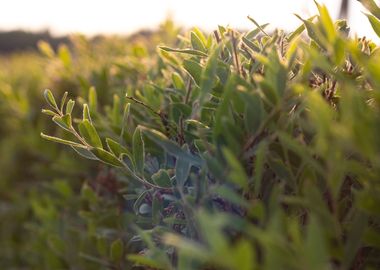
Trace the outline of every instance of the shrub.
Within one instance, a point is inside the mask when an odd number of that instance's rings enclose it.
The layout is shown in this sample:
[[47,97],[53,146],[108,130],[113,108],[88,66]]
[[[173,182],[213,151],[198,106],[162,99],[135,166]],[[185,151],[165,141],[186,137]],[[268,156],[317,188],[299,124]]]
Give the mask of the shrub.
[[[67,93],[58,103],[49,89],[44,94],[50,108],[42,111],[67,133],[61,138],[41,134],[43,138],[67,145],[86,158],[102,162],[115,169],[102,180],[107,193],[94,189],[89,182],[82,187],[82,196],[87,208],[80,213],[86,222],[86,232],[93,246],[88,246],[82,257],[106,267],[118,269],[142,266],[157,269],[373,269],[379,267],[380,233],[379,229],[380,121],[380,71],[378,66],[380,55],[377,45],[364,38],[349,38],[346,21],[333,22],[325,6],[317,4],[319,15],[308,19],[300,18],[304,24],[290,34],[279,31],[269,34],[265,31],[266,25],[260,25],[250,18],[257,28],[244,34],[222,26],[209,37],[195,28],[178,48],[160,47],[161,62],[145,83],[128,89],[123,97],[114,96],[112,106],[102,109],[97,104],[97,91],[92,88],[78,118],[73,100],[66,100]],[[366,15],[377,33],[380,26],[379,8],[371,1],[365,1],[371,13]]]
[[[45,102],[40,90],[46,87],[54,89],[54,95],[61,95],[69,88],[72,96],[86,96],[92,84],[98,91],[98,105],[102,108],[112,100],[114,94],[121,95],[127,85],[132,88],[138,87],[143,82],[142,78],[155,73],[158,56],[152,55],[160,39],[165,38],[170,45],[178,30],[168,20],[157,31],[150,33],[136,34],[132,37],[107,37],[88,39],[82,36],[73,36],[70,48],[61,44],[56,51],[43,41],[39,43],[41,53],[31,52],[14,53],[0,56],[0,198],[0,255],[1,269],[64,269],[68,268],[87,269],[97,267],[92,262],[86,259],[86,254],[93,254],[92,243],[89,234],[84,233],[85,219],[81,216],[87,208],[87,201],[81,198],[80,191],[84,181],[106,197],[109,192],[105,180],[113,177],[112,171],[101,164],[84,160],[61,145],[47,144],[38,136],[41,130],[60,136],[66,136],[49,119],[39,114]],[[111,212],[115,210],[110,200],[105,200]],[[81,104],[82,100],[78,98],[75,103]]]

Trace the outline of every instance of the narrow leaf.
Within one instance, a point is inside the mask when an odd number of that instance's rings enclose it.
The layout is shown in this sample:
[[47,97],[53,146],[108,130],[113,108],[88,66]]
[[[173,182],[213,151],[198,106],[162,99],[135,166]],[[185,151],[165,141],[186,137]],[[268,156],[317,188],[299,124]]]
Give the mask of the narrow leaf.
[[95,87],[91,86],[93,87],[90,87],[88,97],[89,104],[89,108],[90,112],[96,112],[97,110],[97,93]]
[[185,70],[189,73],[197,85],[201,85],[200,84],[202,73],[203,67],[198,63],[194,61],[190,60],[184,60],[183,62],[183,66]]
[[91,124],[92,122],[90,114],[89,108],[87,104],[83,104],[83,118],[81,119],[86,120],[88,120]]
[[89,120],[84,120],[78,125],[80,133],[83,136],[87,143],[94,147],[103,148],[101,140],[95,128],[90,122]]
[[172,80],[173,84],[176,89],[185,90],[185,84],[183,80],[180,75],[176,72],[173,72],[172,76]]
[[266,35],[266,36],[270,36],[264,31],[264,28],[260,25],[252,18],[249,16],[246,17],[250,20],[250,21],[254,23],[257,28],[261,30],[260,31]]
[[42,109],[41,112],[47,115],[52,116],[56,116],[57,114],[57,113],[47,109]]
[[139,127],[137,127],[133,135],[133,157],[136,168],[136,171],[142,175],[143,175],[144,169],[145,155],[144,142],[142,136],[141,131]]
[[[176,161],[175,170],[175,175],[177,187],[181,190],[185,184],[186,181],[189,175],[191,167],[191,163],[187,160],[183,159],[180,157],[178,157]],[[188,146],[185,144],[183,147],[183,151],[188,152]]]
[[113,261],[120,261],[122,258],[124,252],[123,249],[123,241],[120,239],[116,239],[111,245],[110,252],[110,256]]
[[119,157],[124,153],[129,154],[130,156],[130,152],[123,146],[119,143],[109,138],[106,138],[106,143],[108,148],[115,156]]
[[92,152],[85,148],[79,147],[71,146],[75,152],[76,152],[81,156],[88,159],[94,160],[98,160],[98,159]]
[[73,110],[75,103],[76,102],[71,99],[70,98],[66,105],[66,111],[65,109],[66,114],[71,114]]
[[54,97],[51,91],[52,90],[46,89],[44,92],[44,96],[47,103],[54,109],[58,111],[59,111],[59,110]]
[[66,93],[65,91],[61,100],[61,104],[60,109],[61,113],[63,110],[63,106],[64,108],[65,102],[68,94],[67,90]]
[[372,27],[372,28],[377,35],[379,38],[380,36],[380,20],[374,16],[370,14],[365,14],[367,17]]
[[111,153],[101,148],[92,148],[91,151],[99,160],[107,164],[118,167],[123,167],[123,165],[121,161]]
[[201,51],[192,49],[176,49],[163,46],[160,46],[159,48],[165,51],[170,52],[174,52],[186,54],[198,56],[202,57],[206,57],[209,56],[205,53]]
[[206,50],[205,46],[197,35],[193,32],[191,32],[190,37],[192,46],[195,50],[200,51],[205,53],[206,51]]
[[83,145],[75,142],[66,140],[59,138],[51,136],[41,133],[40,132],[41,137],[50,141],[51,141],[59,143],[76,147],[81,148],[85,148],[87,147]]

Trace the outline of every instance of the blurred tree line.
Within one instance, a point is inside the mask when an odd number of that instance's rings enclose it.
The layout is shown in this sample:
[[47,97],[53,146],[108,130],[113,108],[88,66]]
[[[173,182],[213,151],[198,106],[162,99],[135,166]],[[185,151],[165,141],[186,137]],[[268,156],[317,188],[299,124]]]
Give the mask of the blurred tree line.
[[[60,45],[66,45],[70,47],[73,45],[69,36],[68,35],[62,36],[57,37],[51,34],[49,30],[47,30],[36,32],[32,32],[21,30],[14,30],[10,31],[0,31],[0,54],[7,54],[16,52],[33,51],[38,51],[38,41],[46,41],[56,52]],[[151,38],[155,31],[147,30],[141,30],[129,36],[125,36],[125,39],[132,42],[138,40]],[[106,39],[106,36],[102,35],[98,35],[88,40],[95,42],[102,42],[102,40]]]
[[8,53],[20,51],[31,50],[36,50],[38,41],[43,40],[49,43],[54,49],[58,48],[59,44],[65,44],[69,45],[70,43],[69,37],[67,36],[54,37],[48,30],[37,32],[31,32],[20,30],[14,30],[12,31],[0,31],[0,53]]

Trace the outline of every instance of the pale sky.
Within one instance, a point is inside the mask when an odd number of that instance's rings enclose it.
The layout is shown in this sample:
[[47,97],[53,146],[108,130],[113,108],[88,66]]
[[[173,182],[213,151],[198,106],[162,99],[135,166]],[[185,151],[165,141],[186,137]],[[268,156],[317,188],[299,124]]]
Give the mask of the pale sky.
[[[300,21],[292,13],[299,14],[305,18],[316,13],[315,5],[313,0],[221,0],[217,1],[197,0],[109,0],[105,1],[95,0],[63,0],[59,1],[37,0],[0,0],[0,30],[8,30],[18,28],[30,30],[50,29],[53,33],[60,34],[74,33],[79,32],[91,35],[100,33],[119,34],[129,33],[144,28],[154,28],[170,14],[179,25],[186,27],[197,26],[206,30],[213,30],[219,25],[229,25],[234,27],[250,29],[255,26],[245,17],[250,16],[260,23],[270,23],[274,27],[291,30],[300,25]],[[365,35],[379,41],[371,29],[366,17],[360,12],[365,11],[356,0],[351,0],[350,26],[352,30],[360,35]],[[337,17],[340,0],[320,0],[317,2],[327,4],[333,18]]]

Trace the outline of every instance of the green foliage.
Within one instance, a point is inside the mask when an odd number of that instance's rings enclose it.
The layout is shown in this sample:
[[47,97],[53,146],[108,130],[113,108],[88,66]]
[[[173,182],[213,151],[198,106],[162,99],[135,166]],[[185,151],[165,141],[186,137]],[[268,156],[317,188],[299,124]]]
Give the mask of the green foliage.
[[[244,34],[221,26],[209,36],[196,28],[175,43],[169,33],[176,33],[172,25],[167,23],[165,32],[158,33],[171,44],[158,47],[158,53],[135,47],[130,53],[132,59],[122,60],[113,54],[125,43],[109,42],[110,50],[96,49],[115,62],[102,62],[99,68],[85,50],[78,50],[83,67],[78,70],[71,52],[64,48],[49,58],[49,63],[57,61],[61,63],[59,79],[78,86],[76,104],[64,91],[45,91],[44,95],[49,108],[43,110],[60,131],[47,124],[41,126],[49,135],[42,134],[43,138],[69,146],[79,154],[74,162],[67,164],[54,160],[50,163],[62,165],[61,172],[53,171],[59,179],[47,184],[48,190],[39,194],[39,188],[27,193],[34,219],[29,224],[30,231],[38,233],[31,245],[40,251],[36,259],[22,260],[17,265],[51,269],[71,268],[88,269],[277,269],[379,269],[380,241],[380,185],[378,177],[380,173],[380,75],[378,46],[365,38],[351,38],[347,35],[348,27],[344,21],[333,22],[325,6],[316,3],[319,14],[308,19],[300,18],[302,25],[290,34],[277,30],[271,33],[250,17],[256,28]],[[367,17],[377,19],[377,7],[373,1],[362,1],[370,13]],[[85,158],[92,160],[79,170],[85,177],[72,172],[74,165]],[[61,150],[62,155],[74,157],[73,152]],[[55,146],[51,141],[41,145]],[[8,261],[16,257],[7,255]]]
[[[0,219],[0,253],[1,269],[102,269],[118,262],[111,259],[111,244],[117,239],[125,239],[125,234],[117,227],[130,219],[125,216],[119,224],[118,210],[125,206],[121,196],[117,191],[120,187],[112,170],[95,162],[87,162],[82,156],[94,160],[98,158],[79,143],[70,143],[76,140],[65,131],[55,127],[55,123],[48,119],[57,115],[57,109],[63,113],[55,118],[56,123],[70,129],[69,123],[78,130],[76,125],[82,121],[82,117],[77,110],[87,102],[93,126],[100,135],[104,151],[111,152],[107,145],[112,144],[111,151],[116,151],[115,145],[120,145],[124,156],[128,154],[119,143],[121,134],[118,126],[110,132],[108,119],[109,111],[105,105],[112,102],[114,94],[124,97],[125,84],[132,89],[138,88],[144,84],[142,78],[156,76],[160,58],[152,54],[163,37],[170,45],[178,30],[168,21],[158,32],[137,34],[127,39],[116,37],[100,37],[90,40],[80,36],[73,36],[69,47],[60,49],[51,46],[45,42],[38,43],[41,53],[27,52],[0,56],[0,152]],[[50,88],[55,98],[65,96],[64,102],[57,102],[57,107],[42,111],[50,117],[41,117],[40,111],[45,104],[41,89]],[[56,141],[69,143],[69,149],[64,145],[47,142],[39,136],[42,130],[51,136],[46,138]],[[98,109],[107,114],[106,117],[92,113]],[[96,247],[99,238],[99,245],[107,251],[101,254]],[[103,214],[93,215],[101,209]],[[88,97],[86,101],[77,95]],[[69,89],[70,95],[64,94]],[[128,128],[125,124],[123,133]],[[105,154],[99,150],[98,155]]]
[[[379,70],[376,64],[379,56],[376,45],[364,39],[352,39],[347,36],[347,28],[343,22],[334,23],[325,6],[316,4],[320,14],[307,20],[300,18],[304,24],[290,34],[279,31],[269,34],[253,19],[249,18],[257,28],[245,34],[222,27],[212,35],[206,36],[196,28],[176,49],[161,45],[161,77],[152,78],[153,89],[147,86],[129,91],[124,99],[116,99],[110,117],[113,127],[103,127],[101,135],[94,127],[100,124],[101,115],[95,108],[86,114],[86,119],[94,118],[93,125],[87,119],[79,123],[80,134],[76,132],[69,119],[62,111],[58,112],[61,122],[54,121],[72,134],[78,144],[95,155],[99,161],[118,167],[120,187],[118,191],[132,207],[123,209],[123,215],[134,217],[122,230],[135,233],[111,244],[111,261],[120,260],[157,269],[365,269],[379,267],[379,211],[377,207],[380,169],[380,119]],[[106,139],[110,151],[102,149],[101,139],[114,129],[123,131],[119,141]],[[124,240],[129,243],[128,256],[121,256]],[[375,16],[368,14],[375,31],[377,26]],[[56,101],[48,94],[47,101],[54,109]],[[123,116],[122,107],[128,107],[127,116]],[[85,122],[88,127],[86,132],[81,131]],[[299,37],[306,28],[307,37]]]

